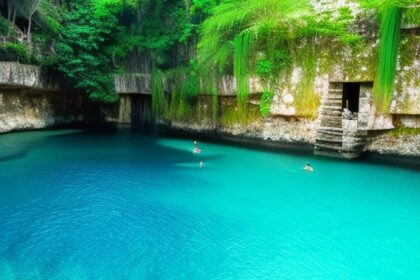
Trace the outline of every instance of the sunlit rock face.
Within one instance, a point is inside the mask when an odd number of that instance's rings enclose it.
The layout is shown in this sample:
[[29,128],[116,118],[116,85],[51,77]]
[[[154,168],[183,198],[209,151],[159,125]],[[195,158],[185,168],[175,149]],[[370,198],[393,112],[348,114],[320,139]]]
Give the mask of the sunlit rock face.
[[37,129],[49,127],[62,124],[75,123],[83,121],[82,107],[83,99],[79,96],[68,94],[59,93],[37,92],[9,91],[0,89],[0,133],[16,130]]
[[44,128],[56,125],[83,121],[82,112],[83,98],[79,95],[65,93],[58,91],[58,86],[51,77],[48,77],[39,67],[30,65],[24,65],[12,62],[0,62],[0,133],[16,130],[35,129]]
[[395,122],[400,124],[402,127],[413,128],[420,128],[420,117],[417,115],[398,115],[393,117]]
[[367,146],[365,148],[366,151],[373,152],[381,154],[402,155],[408,156],[419,157],[420,155],[420,147],[418,143],[420,143],[420,135],[404,135],[392,136],[388,134],[384,134],[371,139]]
[[[394,94],[394,99],[391,105],[391,113],[398,114],[420,115],[420,59],[415,59],[408,63],[400,60],[398,67],[396,80]],[[418,43],[414,53],[420,54],[420,42]]]

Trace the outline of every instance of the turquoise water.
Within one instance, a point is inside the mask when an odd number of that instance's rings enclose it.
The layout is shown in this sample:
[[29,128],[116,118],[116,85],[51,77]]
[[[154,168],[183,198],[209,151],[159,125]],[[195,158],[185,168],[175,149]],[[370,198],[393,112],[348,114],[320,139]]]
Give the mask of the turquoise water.
[[[261,151],[208,143],[199,143],[204,152],[198,157],[192,155],[192,140],[147,137],[128,133],[112,134],[96,134],[79,131],[58,131],[13,133],[0,136],[0,280],[53,279],[59,280],[92,279],[371,279],[420,279],[420,172],[364,162],[347,162]],[[309,160],[316,170],[312,174],[303,172],[302,167]],[[201,160],[206,164],[203,169],[198,168]]]

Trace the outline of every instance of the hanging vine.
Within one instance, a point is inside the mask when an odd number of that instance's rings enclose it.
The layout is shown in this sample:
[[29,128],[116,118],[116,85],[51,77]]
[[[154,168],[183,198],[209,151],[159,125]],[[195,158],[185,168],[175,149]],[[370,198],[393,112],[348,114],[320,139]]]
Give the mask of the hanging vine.
[[167,101],[165,97],[165,94],[163,84],[163,75],[162,71],[156,68],[152,71],[151,82],[152,104],[152,110],[154,114],[158,117],[160,117],[164,114],[167,107]]
[[388,112],[391,101],[393,96],[394,84],[396,74],[398,51],[400,43],[402,15],[402,8],[393,5],[384,9],[381,14],[380,31],[379,67],[373,96],[376,104],[380,112]]
[[236,81],[237,93],[237,97],[238,113],[242,114],[246,113],[247,108],[247,104],[249,92],[249,58],[253,36],[251,32],[243,32],[235,39],[234,44],[234,60],[233,64],[234,68],[234,74]]

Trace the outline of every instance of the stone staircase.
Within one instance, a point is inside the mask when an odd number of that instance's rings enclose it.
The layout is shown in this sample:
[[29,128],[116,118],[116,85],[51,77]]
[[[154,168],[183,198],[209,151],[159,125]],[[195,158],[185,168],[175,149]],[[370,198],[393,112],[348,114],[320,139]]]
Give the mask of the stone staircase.
[[320,120],[317,132],[314,153],[316,155],[320,155],[332,157],[343,157],[341,154],[343,140],[342,117],[342,86],[331,84],[329,90],[328,95],[323,100],[321,105]]
[[349,159],[358,157],[362,152],[368,140],[368,120],[371,113],[370,103],[370,99],[372,87],[372,83],[366,82],[360,84],[360,91],[359,100],[360,104],[358,113],[352,113],[349,111],[343,112],[342,108],[343,96],[343,82],[330,82],[328,93],[322,100],[319,123],[316,138],[314,150],[314,155],[319,155],[332,157],[347,158]]

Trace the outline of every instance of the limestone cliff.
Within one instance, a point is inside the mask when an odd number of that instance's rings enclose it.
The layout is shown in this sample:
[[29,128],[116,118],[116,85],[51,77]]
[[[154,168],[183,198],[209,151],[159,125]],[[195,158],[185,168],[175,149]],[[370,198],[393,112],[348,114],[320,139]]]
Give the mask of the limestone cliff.
[[50,127],[56,125],[80,122],[83,120],[83,100],[82,96],[76,94],[66,93],[58,90],[58,85],[52,78],[47,76],[39,67],[30,65],[23,65],[18,63],[4,62],[0,62],[0,133],[16,130],[35,129]]

